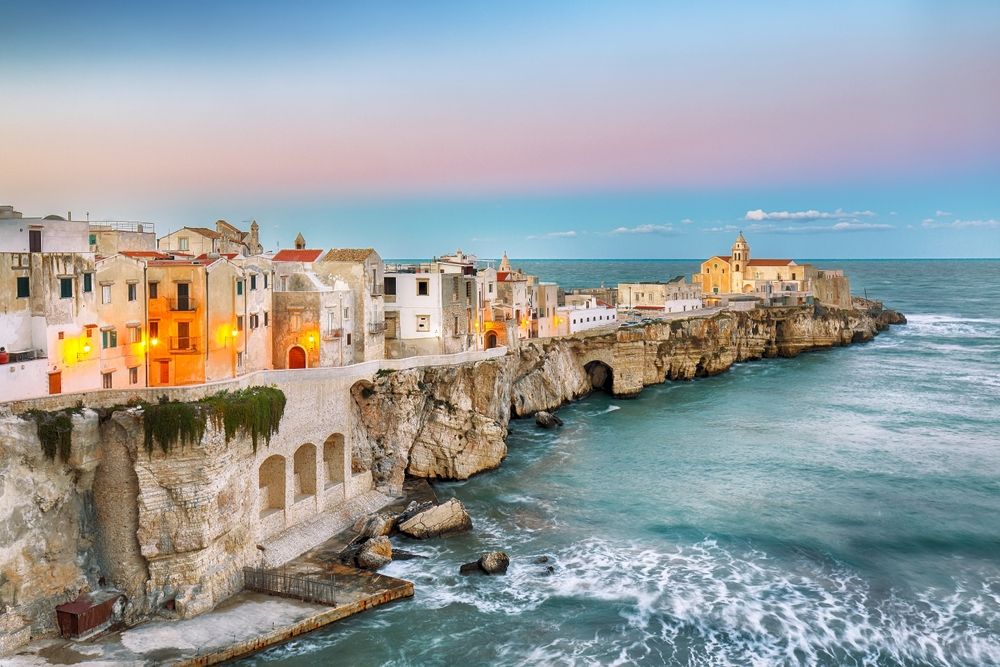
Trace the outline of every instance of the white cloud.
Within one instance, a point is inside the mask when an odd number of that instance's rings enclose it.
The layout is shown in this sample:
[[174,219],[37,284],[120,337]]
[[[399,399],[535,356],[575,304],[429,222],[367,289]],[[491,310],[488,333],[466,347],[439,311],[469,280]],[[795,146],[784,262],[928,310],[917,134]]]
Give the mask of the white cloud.
[[539,235],[529,235],[526,239],[531,240],[549,239],[558,238],[574,238],[578,236],[577,232],[573,230],[567,231],[559,231],[551,232]]
[[676,233],[677,230],[670,224],[645,224],[634,227],[619,227],[610,232],[617,235],[626,234],[669,234]]
[[689,218],[685,218],[680,221],[680,223],[685,225],[689,225],[694,223],[695,222],[691,219]]
[[870,231],[891,229],[894,226],[887,224],[861,222],[859,221],[841,221],[832,226],[833,231]]
[[703,231],[707,232],[716,233],[730,233],[739,231],[741,229],[735,225],[725,225],[723,226],[717,226],[703,229]]
[[930,218],[922,220],[922,227],[929,229],[985,229],[1000,228],[1000,220],[992,219],[981,220],[983,219],[968,220],[956,219],[949,222],[943,222]]
[[952,213],[947,211],[942,210],[938,210],[934,213],[936,217],[949,217],[953,215]]
[[762,209],[748,210],[743,219],[751,221],[810,221],[832,219],[841,219],[863,217],[873,217],[877,215],[870,210],[847,212],[840,208],[832,212],[811,209],[803,211],[778,211],[766,212]]
[[748,226],[745,231],[750,233],[773,234],[809,234],[877,231],[893,229],[893,225],[878,223],[864,222],[857,220],[843,220],[832,224],[816,225],[790,225],[784,226],[773,223],[755,223]]

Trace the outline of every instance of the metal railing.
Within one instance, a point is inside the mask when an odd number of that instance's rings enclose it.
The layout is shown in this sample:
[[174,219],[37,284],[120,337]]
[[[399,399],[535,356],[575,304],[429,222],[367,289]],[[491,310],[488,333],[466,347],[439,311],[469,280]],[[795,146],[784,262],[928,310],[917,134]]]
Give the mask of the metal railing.
[[169,306],[171,311],[195,311],[197,308],[197,302],[194,298],[189,297],[185,298],[168,298]]
[[381,322],[372,322],[368,324],[368,333],[375,335],[385,332],[386,328],[385,321]]
[[89,224],[91,229],[95,231],[102,231],[107,230],[144,233],[155,233],[155,227],[154,223],[138,221],[116,221],[108,220],[106,221],[90,221]]
[[322,334],[322,340],[333,340],[342,337],[344,329],[340,328],[326,330]]
[[43,350],[33,349],[28,350],[13,352],[15,351],[9,352],[9,363],[17,363],[47,358]]
[[371,296],[384,296],[385,291],[383,285],[373,285],[371,289]]
[[287,574],[283,571],[249,567],[244,567],[243,572],[245,589],[262,593],[297,599],[310,602],[336,606],[335,587],[332,576],[328,579],[311,578]]
[[200,337],[196,336],[184,336],[180,337],[171,337],[169,340],[169,347],[170,351],[185,352],[197,352],[200,348]]

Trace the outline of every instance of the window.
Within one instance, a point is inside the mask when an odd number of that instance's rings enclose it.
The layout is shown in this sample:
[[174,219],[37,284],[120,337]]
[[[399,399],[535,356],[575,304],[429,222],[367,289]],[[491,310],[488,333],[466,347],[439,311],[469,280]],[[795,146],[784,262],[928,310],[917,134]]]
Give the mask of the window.
[[158,282],[148,282],[148,295],[149,299],[154,299],[158,298]]
[[392,296],[396,296],[396,277],[384,277],[384,291],[385,295]]
[[236,330],[240,332],[242,332],[244,328],[244,317],[242,316],[237,316],[236,321]]
[[297,332],[301,327],[301,315],[296,312],[292,312],[289,317],[289,330],[293,332]]
[[250,290],[252,291],[257,290],[257,277],[255,274],[251,274],[250,279]]
[[135,326],[133,327],[129,327],[129,343],[137,343],[141,342],[141,327]]
[[178,240],[178,246],[179,250],[184,251],[189,250],[189,239],[186,237],[180,237]]
[[133,385],[138,383],[138,367],[132,367],[128,369],[129,373],[129,384]]
[[60,278],[60,298],[73,298],[73,278]]
[[237,363],[238,367],[243,367],[244,365],[244,352],[240,351],[238,352],[237,353]]
[[453,332],[456,336],[459,332],[459,318],[458,316],[454,316],[453,328]]
[[102,330],[102,348],[106,349],[117,348],[117,333],[116,329]]
[[107,373],[102,373],[102,385],[104,389],[113,389],[113,373],[109,372]]
[[264,311],[264,325],[265,327],[269,326],[269,315],[268,311]]
[[351,344],[352,337],[351,333],[347,333],[346,338],[346,345],[350,346]]
[[237,280],[236,283],[236,293],[239,297],[239,295],[243,295],[244,288],[243,284],[243,280]]
[[350,318],[350,308],[345,306],[344,309],[344,314],[343,316],[345,320],[351,319]]
[[88,293],[92,292],[93,282],[93,273],[83,273],[83,292]]
[[127,284],[127,299],[130,303],[136,301],[137,297],[137,284],[133,282]]
[[150,339],[158,339],[158,328],[159,322],[155,320],[151,320],[148,324],[148,331]]
[[269,285],[269,274],[264,272],[263,277],[263,285],[264,289],[268,289]]
[[453,302],[457,302],[459,294],[459,284],[458,279],[453,280],[452,299]]
[[97,239],[96,234],[91,233],[90,235],[89,233],[89,245],[93,246],[97,244]]
[[430,315],[416,315],[416,330],[419,332],[430,332]]
[[249,328],[252,330],[259,328],[259,316],[256,314],[251,314],[249,317]]
[[64,340],[64,333],[63,331],[59,331],[57,336],[58,340]]
[[466,296],[467,300],[471,300],[472,296],[472,285],[471,281],[467,281],[466,284]]
[[110,304],[112,300],[112,285],[102,285],[102,304]]
[[417,296],[429,296],[429,280],[417,280]]
[[28,298],[30,295],[30,278],[27,276],[20,276],[16,278],[17,298]]

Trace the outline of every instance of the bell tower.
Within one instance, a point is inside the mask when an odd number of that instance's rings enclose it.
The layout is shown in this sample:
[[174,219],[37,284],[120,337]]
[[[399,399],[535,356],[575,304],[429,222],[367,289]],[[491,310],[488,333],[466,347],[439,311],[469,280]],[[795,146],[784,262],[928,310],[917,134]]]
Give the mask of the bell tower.
[[741,292],[743,277],[750,258],[750,247],[741,230],[731,249],[731,292]]

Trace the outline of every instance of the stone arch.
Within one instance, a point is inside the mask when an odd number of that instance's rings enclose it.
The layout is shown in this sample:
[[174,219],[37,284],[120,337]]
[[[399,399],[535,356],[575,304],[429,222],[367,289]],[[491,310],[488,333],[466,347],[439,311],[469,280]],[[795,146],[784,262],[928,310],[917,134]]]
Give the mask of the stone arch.
[[307,368],[307,355],[305,349],[299,345],[292,345],[288,351],[288,362],[287,367],[290,369]]
[[754,289],[754,285],[749,283],[744,285],[743,289],[743,293],[752,293]]
[[496,331],[488,331],[485,336],[485,349],[492,349],[498,347],[498,337]]
[[296,502],[316,494],[317,466],[317,447],[311,443],[307,443],[300,446],[296,451],[293,458],[294,484],[294,498]]
[[347,476],[345,441],[343,434],[335,433],[328,437],[324,443],[323,456],[324,482],[326,489],[344,482]]
[[259,488],[260,512],[262,517],[285,508],[286,504],[285,496],[286,486],[286,464],[285,457],[276,454],[269,457],[262,463],[259,469]]
[[609,364],[599,360],[593,360],[583,366],[593,390],[603,390],[609,393],[613,393],[614,378],[613,369]]

